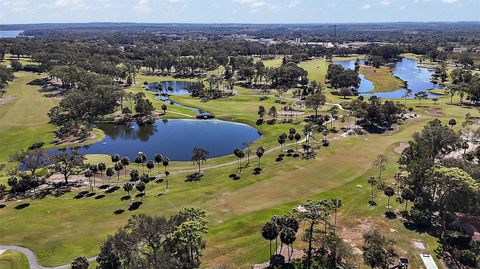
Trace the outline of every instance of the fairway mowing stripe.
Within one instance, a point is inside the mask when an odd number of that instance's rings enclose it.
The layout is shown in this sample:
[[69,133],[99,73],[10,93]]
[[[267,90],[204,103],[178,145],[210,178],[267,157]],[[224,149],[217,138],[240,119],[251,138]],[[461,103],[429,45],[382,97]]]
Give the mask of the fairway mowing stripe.
[[164,198],[165,198],[168,203],[169,203],[172,208],[177,209],[169,199],[165,196]]

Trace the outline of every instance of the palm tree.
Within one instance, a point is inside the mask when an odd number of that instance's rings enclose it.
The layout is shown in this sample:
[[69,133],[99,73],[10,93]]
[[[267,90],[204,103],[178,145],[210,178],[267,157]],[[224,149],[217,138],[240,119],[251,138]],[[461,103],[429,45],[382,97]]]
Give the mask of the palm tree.
[[259,146],[256,150],[256,155],[258,158],[258,168],[260,168],[261,164],[261,158],[264,154],[265,153],[265,149],[261,146]]
[[95,181],[95,176],[98,172],[98,170],[99,170],[97,165],[92,165],[91,164],[90,169],[93,173],[93,187],[97,187],[94,185],[96,184]]
[[280,237],[281,243],[286,245],[291,249],[287,249],[288,257],[288,262],[292,261],[291,260],[291,257],[293,253],[293,248],[292,246],[296,239],[296,233],[292,228],[288,227],[284,228],[280,234]]
[[114,168],[115,170],[116,172],[117,170],[117,187],[119,183],[120,171],[123,170],[123,165],[120,163],[116,163]]
[[331,204],[334,212],[334,223],[333,227],[334,235],[336,232],[337,214],[338,209],[342,206],[342,201],[338,199],[335,198],[331,200]]
[[295,137],[296,143],[295,141],[296,146],[295,144],[296,149],[294,150],[298,151],[298,143],[301,139],[302,137],[300,133],[296,133],[294,139]]
[[120,158],[121,157],[117,154],[113,154],[112,156],[111,154],[111,160],[114,164],[115,163],[119,162]]
[[144,165],[146,161],[147,157],[143,152],[139,152],[137,155],[135,162],[139,161],[139,162],[142,166],[142,172],[144,172]]
[[141,156],[139,155],[137,155],[134,161],[137,165],[137,170],[139,170],[140,165],[143,161]]
[[453,128],[457,123],[455,119],[450,119],[448,123],[452,129],[453,129]]
[[388,186],[384,189],[384,193],[388,198],[387,203],[388,211],[391,212],[390,207],[390,197],[392,197],[395,193],[394,189],[392,187]]
[[129,182],[128,182],[124,184],[123,187],[124,191],[128,193],[127,194],[129,197],[129,205],[131,205],[131,198],[130,191],[134,190],[133,189],[133,185]]
[[407,212],[408,202],[409,201],[413,201],[415,199],[415,195],[413,191],[409,188],[404,188],[402,191],[401,196],[403,200],[404,198],[405,204],[405,210],[403,211]]
[[405,106],[407,106],[407,98],[410,97],[413,91],[407,87],[405,90],[405,92],[403,96],[402,97],[404,98]]
[[104,180],[103,176],[105,171],[106,171],[107,168],[105,163],[101,162],[97,165],[102,178],[102,184],[104,184]]
[[204,149],[195,147],[193,150],[193,155],[191,159],[192,161],[198,165],[198,173],[202,172],[201,171],[201,163],[206,162],[209,152]]
[[[146,187],[145,184],[146,183],[140,182],[138,183],[137,183],[135,187],[136,187],[137,190],[141,193],[145,194],[144,192]],[[143,201],[143,197],[142,195],[142,199]]]
[[368,180],[369,185],[370,183],[371,189],[371,202],[374,203],[374,186],[376,183],[375,177],[373,176],[371,176]]
[[106,169],[106,175],[108,178],[109,184],[111,179],[111,178],[114,174],[114,169],[110,167]]
[[161,108],[164,113],[165,115],[168,108],[166,104],[163,104],[161,107]]
[[237,148],[234,150],[234,154],[237,158],[238,164],[238,169],[241,173],[242,168],[241,167],[241,160],[245,155],[243,151],[241,149]]
[[88,169],[85,173],[86,174],[84,174],[86,178],[88,178],[90,185],[91,190],[93,193],[93,188],[92,181],[90,179],[93,175],[94,174],[92,170]]
[[157,164],[158,172],[159,174],[160,168],[160,164],[163,160],[163,156],[161,154],[157,153],[154,158],[154,159]]
[[125,169],[125,176],[126,178],[127,168],[130,163],[130,159],[127,157],[122,157],[120,161],[122,165]]
[[275,223],[271,221],[268,221],[262,228],[262,229],[261,233],[263,238],[270,241],[270,246],[269,248],[270,252],[270,256],[269,260],[271,260],[272,254],[272,241],[276,239],[277,238],[279,233],[277,229],[277,225],[275,225]]
[[166,178],[165,179],[166,185],[166,189],[168,189],[168,178],[169,172],[167,170],[167,166],[169,165],[170,159],[168,157],[164,156],[163,155],[162,161],[162,165],[163,163]]
[[151,174],[151,170],[155,167],[155,165],[153,161],[149,160],[146,165],[148,170],[149,170],[149,175]]
[[283,146],[286,141],[287,135],[284,133],[278,137],[278,142],[280,145],[280,150],[282,154],[283,152]]
[[244,153],[246,152],[247,156],[247,164],[244,166],[248,167],[250,162],[250,158],[251,150],[250,148],[252,144],[251,142],[246,142],[246,143],[241,144],[245,146]]
[[132,170],[130,173],[130,181],[138,181],[140,176],[138,170]]
[[465,157],[467,149],[469,148],[469,146],[468,142],[465,141],[461,143],[461,148],[464,150],[463,155]]

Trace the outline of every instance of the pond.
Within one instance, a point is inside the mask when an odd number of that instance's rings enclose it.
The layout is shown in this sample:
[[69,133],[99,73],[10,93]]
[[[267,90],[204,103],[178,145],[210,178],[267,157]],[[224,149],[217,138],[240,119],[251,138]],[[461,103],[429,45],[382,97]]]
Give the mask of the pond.
[[202,118],[203,116],[214,117],[207,112],[194,107],[188,106],[178,103],[170,101],[169,95],[186,95],[190,94],[189,87],[196,82],[178,81],[164,81],[160,82],[151,83],[145,86],[145,89],[156,93],[158,99],[168,104],[172,104],[178,107],[183,107],[193,111],[196,113],[198,118]]
[[[395,76],[402,80],[407,82],[408,88],[412,90],[412,95],[408,98],[414,98],[414,93],[421,91],[426,91],[432,89],[441,89],[440,85],[431,82],[431,75],[435,72],[431,69],[419,66],[417,61],[411,59],[403,58],[403,59],[395,63],[394,66],[393,76]],[[395,98],[402,98],[405,93],[405,88],[390,92],[383,92],[367,93],[375,88],[374,87],[373,83],[360,74],[361,82],[359,90],[362,96],[369,97],[374,95],[378,97],[394,99]],[[350,61],[345,61],[333,62],[339,64],[346,68],[354,69],[355,60]],[[436,94],[428,93],[430,98],[439,97]],[[361,64],[365,62],[361,60]]]
[[194,82],[179,81],[162,81],[164,82],[159,82],[151,83],[145,86],[148,90],[161,94],[172,95],[187,95],[190,93],[189,89],[192,84],[194,84]]
[[17,37],[24,32],[22,31],[24,30],[9,30],[5,31],[0,31],[0,38],[13,38]]
[[[133,161],[138,152],[142,152],[146,154],[149,159],[153,159],[154,155],[158,153],[167,156],[173,161],[190,161],[194,147],[198,147],[206,149],[209,153],[208,158],[220,157],[231,154],[235,148],[245,148],[244,143],[250,143],[261,137],[260,133],[254,128],[245,124],[216,120],[189,120],[174,119],[166,121],[160,120],[153,124],[140,126],[135,123],[129,125],[102,124],[97,127],[104,131],[106,136],[102,141],[81,148],[79,151],[85,154],[117,154],[128,157]],[[53,154],[59,151],[54,150],[49,153]]]
[[[369,92],[374,90],[374,85],[371,81],[367,80],[363,74],[359,74],[359,76],[361,80],[359,88],[359,92]],[[355,60],[350,60],[352,61],[336,61],[332,63],[340,65],[344,68],[354,70],[355,68]],[[360,64],[364,64],[365,62],[365,60],[360,60]]]

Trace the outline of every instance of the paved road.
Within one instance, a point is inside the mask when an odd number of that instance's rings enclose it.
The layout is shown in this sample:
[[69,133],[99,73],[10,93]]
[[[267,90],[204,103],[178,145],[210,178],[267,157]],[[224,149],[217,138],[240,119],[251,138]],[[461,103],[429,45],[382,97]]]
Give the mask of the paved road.
[[[36,256],[30,249],[23,247],[18,246],[14,246],[0,245],[0,250],[11,250],[19,252],[23,254],[27,257],[31,269],[66,269],[70,268],[70,264],[54,267],[45,267],[38,264],[38,260]],[[91,257],[93,258],[88,258],[88,261],[91,262],[96,260],[96,257]]]

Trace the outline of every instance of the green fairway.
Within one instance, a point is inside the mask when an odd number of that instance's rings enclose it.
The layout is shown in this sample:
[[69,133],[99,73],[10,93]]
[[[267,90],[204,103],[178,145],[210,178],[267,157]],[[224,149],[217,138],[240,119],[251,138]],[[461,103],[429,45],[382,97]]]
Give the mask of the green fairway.
[[[290,157],[278,161],[278,135],[294,127],[301,133],[304,117],[314,112],[305,108],[306,114],[298,117],[297,122],[289,124],[257,125],[257,111],[260,104],[268,109],[274,105],[278,111],[285,106],[277,103],[272,93],[267,100],[262,101],[255,91],[244,88],[236,88],[238,95],[206,102],[187,96],[171,96],[172,101],[212,112],[218,119],[246,123],[261,131],[262,137],[251,147],[264,146],[269,151],[262,159],[262,174],[252,175],[258,159],[252,154],[249,167],[242,172],[239,180],[232,180],[229,176],[236,172],[236,158],[232,155],[208,160],[203,166],[208,168],[200,182],[185,182],[187,173],[180,170],[195,169],[196,165],[189,162],[172,162],[168,168],[173,173],[169,177],[170,190],[164,194],[164,182],[152,182],[148,184],[143,204],[135,211],[128,211],[128,202],[121,198],[127,194],[121,189],[111,193],[98,189],[93,197],[77,197],[78,193],[88,187],[77,189],[57,197],[49,196],[43,199],[6,202],[6,207],[0,209],[0,244],[21,245],[33,250],[43,266],[55,266],[69,263],[77,256],[91,257],[98,254],[99,248],[107,236],[123,225],[134,214],[172,215],[184,207],[201,207],[207,210],[210,230],[207,239],[207,246],[202,261],[205,269],[225,264],[235,268],[250,268],[252,264],[266,261],[268,255],[267,242],[260,236],[260,228],[273,214],[285,214],[305,199],[341,198],[344,204],[339,213],[339,232],[358,246],[361,235],[360,226],[365,223],[374,223],[398,241],[398,247],[411,259],[412,269],[421,267],[418,254],[411,246],[411,239],[425,241],[431,254],[438,245],[435,238],[406,229],[399,219],[389,220],[384,217],[386,202],[384,195],[377,191],[377,207],[368,206],[369,195],[367,179],[378,171],[371,165],[378,154],[385,153],[389,160],[385,174],[386,181],[391,183],[398,168],[397,162],[399,154],[393,151],[402,142],[406,142],[429,121],[437,117],[445,122],[452,118],[462,123],[466,113],[478,115],[477,111],[449,104],[449,97],[441,97],[436,106],[430,101],[424,101],[425,106],[416,107],[418,100],[406,100],[407,107],[412,107],[419,117],[407,121],[397,129],[383,134],[369,134],[361,136],[341,136],[341,132],[329,135],[330,147],[321,147],[321,137],[314,141],[318,153],[315,159],[307,160]],[[10,155],[37,142],[45,142],[48,148],[52,147],[53,127],[48,124],[47,111],[59,101],[43,97],[38,86],[27,85],[30,81],[43,76],[18,71],[16,80],[8,87],[6,96],[11,100],[0,106],[0,161],[6,161]],[[362,72],[381,89],[387,90],[398,86],[400,80],[393,78],[387,68],[373,70],[362,66]],[[155,77],[140,75],[137,79],[137,85],[126,90],[134,93],[143,92],[158,111],[164,103],[143,88],[143,82],[178,80],[171,77]],[[323,82],[329,64],[323,57],[298,64],[309,72],[309,79]],[[196,114],[191,110],[169,104],[167,112],[162,118],[192,118]],[[331,89],[326,88],[328,104],[319,111],[324,112],[334,104],[349,100],[330,94]],[[112,166],[110,157],[103,155],[88,155],[86,163],[97,163],[103,161]],[[290,91],[281,99],[292,105],[294,100]],[[393,201],[394,208],[398,211],[404,206]],[[0,268],[11,265],[4,262],[0,255]],[[300,250],[303,246],[298,239],[295,247]],[[98,140],[103,136],[100,130],[96,130]],[[437,109],[440,113],[432,113],[431,108]],[[334,58],[334,60],[345,60],[351,58]],[[127,180],[122,172],[121,181]],[[337,121],[337,129],[343,124]]]
[[27,257],[20,253],[13,251],[7,251],[0,255],[0,269],[26,269],[30,268]]
[[389,67],[384,67],[376,68],[368,66],[360,66],[360,73],[366,76],[364,77],[373,83],[375,87],[374,92],[388,92],[397,90],[405,86],[403,81],[393,76]]

